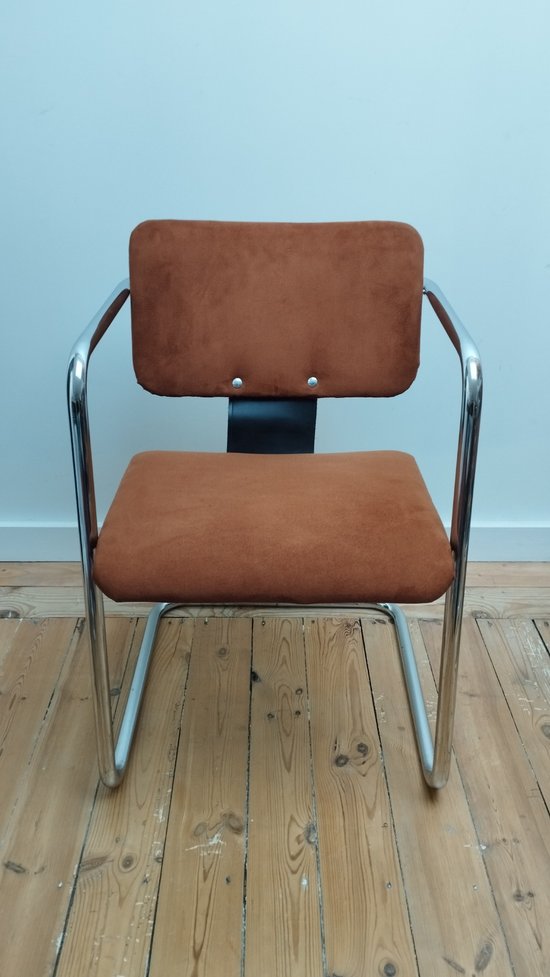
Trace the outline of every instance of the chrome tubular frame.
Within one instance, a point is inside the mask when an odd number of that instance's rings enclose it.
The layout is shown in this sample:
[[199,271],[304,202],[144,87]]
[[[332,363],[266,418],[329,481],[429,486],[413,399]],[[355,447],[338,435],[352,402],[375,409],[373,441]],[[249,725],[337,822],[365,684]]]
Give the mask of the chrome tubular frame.
[[394,620],[397,632],[406,683],[424,775],[429,787],[440,788],[446,784],[449,774],[457,688],[458,668],[468,550],[482,399],[482,373],[480,357],[475,343],[437,285],[428,279],[424,280],[424,292],[459,356],[462,370],[462,396],[450,538],[455,561],[455,577],[446,595],[445,602],[439,681],[439,691],[434,745],[427,717],[409,632],[402,612],[393,605],[382,605]]
[[147,670],[158,624],[163,608],[155,608],[149,619],[136,665],[116,747],[114,743],[107,648],[102,594],[93,581],[93,550],[98,533],[87,398],[87,375],[90,356],[129,295],[128,280],[120,283],[77,341],[69,359],[67,392],[80,543],[83,573],[84,595],[91,658],[92,686],[100,777],[106,786],[113,787],[119,784],[125,771],[143,692]]
[[[445,599],[437,715],[434,739],[430,729],[413,647],[405,615],[396,604],[365,604],[360,607],[382,612],[390,618],[395,627],[418,749],[426,782],[433,788],[443,788],[449,775],[467,558],[482,395],[482,377],[480,359],[476,346],[438,287],[432,281],[424,280],[424,292],[459,355],[462,369],[462,401],[450,539],[455,561],[455,577]],[[85,601],[92,670],[92,686],[100,777],[107,787],[116,787],[124,776],[136,726],[154,642],[162,615],[178,605],[171,603],[159,603],[151,610],[135,667],[116,745],[114,740],[106,637],[102,594],[93,581],[93,552],[98,533],[87,400],[87,375],[90,356],[130,294],[127,279],[120,283],[77,341],[71,353],[68,371],[68,400]],[[356,612],[360,608],[354,605],[348,609]]]

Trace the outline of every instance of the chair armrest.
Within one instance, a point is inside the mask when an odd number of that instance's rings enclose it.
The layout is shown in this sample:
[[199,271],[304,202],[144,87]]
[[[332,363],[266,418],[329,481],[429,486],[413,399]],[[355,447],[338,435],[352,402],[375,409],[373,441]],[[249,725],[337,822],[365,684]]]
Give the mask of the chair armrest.
[[[130,294],[128,279],[121,281],[95,315],[74,345],[69,359],[68,378],[70,391],[78,397],[82,381],[86,383],[86,368],[91,355]],[[71,380],[73,385],[71,390]]]
[[469,361],[476,361],[480,366],[480,356],[476,344],[437,284],[429,279],[424,279],[424,292],[448,335],[460,358],[464,368]]
[[455,555],[457,577],[462,577],[465,572],[468,548],[473,494],[482,399],[482,371],[479,353],[475,343],[438,286],[428,279],[424,280],[424,292],[460,358],[462,370],[462,401],[450,538],[452,548]]
[[92,319],[73,347],[69,360],[67,380],[67,393],[76,495],[81,551],[85,576],[91,572],[91,556],[97,537],[97,521],[87,402],[87,373],[89,360],[96,347],[130,294],[126,278],[117,287]]

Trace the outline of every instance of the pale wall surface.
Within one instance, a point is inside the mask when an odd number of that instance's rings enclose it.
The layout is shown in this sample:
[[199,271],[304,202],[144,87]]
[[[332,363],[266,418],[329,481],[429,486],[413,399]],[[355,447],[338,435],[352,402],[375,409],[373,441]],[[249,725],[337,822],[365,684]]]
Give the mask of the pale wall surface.
[[[0,277],[2,310],[0,542],[2,559],[65,559],[77,554],[64,393],[66,360],[74,338],[126,270],[127,234],[140,219],[160,217],[266,220],[397,219],[415,224],[426,242],[426,273],[440,283],[479,343],[485,365],[486,397],[474,518],[473,555],[479,559],[550,559],[549,330],[550,251],[549,144],[550,121],[549,8],[544,0],[527,0],[522,6],[495,0],[448,5],[433,0],[329,3],[298,0],[183,3],[112,0],[80,5],[61,0],[4,5],[0,25],[3,151],[0,155],[2,250]],[[447,519],[453,480],[439,473],[452,454],[459,380],[456,360],[428,313],[425,331],[426,361],[417,385],[401,402],[323,403],[320,412],[318,448],[329,451],[389,443],[416,451],[436,502]],[[93,376],[99,495],[105,501],[132,451],[153,445],[160,428],[162,445],[212,449],[224,447],[225,404],[153,402],[135,386],[128,362],[128,318],[121,318],[98,351]],[[411,418],[413,405],[424,423],[424,434],[415,434]]]

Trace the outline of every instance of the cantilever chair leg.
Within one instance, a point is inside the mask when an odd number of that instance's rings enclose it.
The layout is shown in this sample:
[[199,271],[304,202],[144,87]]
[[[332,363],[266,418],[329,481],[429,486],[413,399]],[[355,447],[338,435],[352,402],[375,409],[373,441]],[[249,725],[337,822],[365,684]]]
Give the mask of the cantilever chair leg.
[[456,699],[464,586],[457,580],[446,594],[443,627],[435,737],[432,736],[419,677],[416,659],[405,614],[397,604],[380,604],[376,606],[390,618],[395,627],[402,666],[414,728],[417,747],[425,780],[430,787],[439,789],[445,786],[449,777]]
[[[380,611],[389,617],[395,628],[418,751],[425,780],[430,787],[439,789],[445,786],[449,776],[456,696],[462,610],[463,587],[453,584],[446,596],[443,630],[435,739],[432,735],[419,678],[416,659],[405,614],[397,604],[366,604],[365,608]],[[157,603],[150,612],[135,667],[116,745],[114,741],[106,636],[102,594],[94,584],[85,588],[92,673],[92,695],[94,708],[99,768],[102,782],[108,787],[117,787],[125,773],[136,727],[151,657],[161,617],[176,605],[171,603]]]
[[165,603],[156,604],[150,612],[133,674],[116,744],[114,740],[106,635],[102,593],[94,584],[88,584],[85,589],[92,676],[92,694],[94,709],[99,768],[102,782],[108,787],[116,787],[121,782],[126,769],[143,696],[151,656],[161,617],[172,605]]

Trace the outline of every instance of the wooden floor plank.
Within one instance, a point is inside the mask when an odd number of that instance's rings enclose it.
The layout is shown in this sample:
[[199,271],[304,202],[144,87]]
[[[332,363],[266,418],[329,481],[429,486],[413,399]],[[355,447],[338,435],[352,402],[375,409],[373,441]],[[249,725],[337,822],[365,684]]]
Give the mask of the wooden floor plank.
[[0,586],[23,586],[30,585],[35,587],[46,586],[64,587],[69,586],[82,586],[82,571],[80,562],[58,562],[0,562]]
[[[443,791],[432,791],[425,785],[416,748],[409,708],[392,627],[389,622],[364,619],[363,626],[372,687],[377,713],[399,852],[407,896],[419,969],[421,977],[454,977],[455,973],[471,975],[482,972],[488,977],[512,977],[511,965],[464,790],[454,762],[448,784]],[[417,623],[412,621],[411,631],[429,713],[433,718],[436,691]]]
[[251,637],[251,621],[212,619],[196,624],[172,801],[172,812],[167,835],[161,888],[149,972],[150,977],[241,977],[243,899]]
[[[516,976],[550,975],[550,942],[547,923],[550,916],[550,836],[548,812],[476,623],[468,620],[464,622],[459,679],[455,750],[486,867],[504,929]],[[424,622],[422,632],[433,666],[437,666],[441,629],[437,622]]]
[[325,938],[328,973],[357,977],[390,974],[416,975],[417,970],[395,841],[378,735],[368,680],[360,624],[356,619],[309,620],[306,625],[306,651],[314,775],[319,838]]
[[[0,972],[3,977],[186,977],[278,977],[281,972],[313,977],[348,977],[361,963],[355,943],[360,932],[367,977],[512,977],[546,977],[550,977],[547,919],[550,914],[550,819],[548,811],[548,688],[550,681],[550,564],[471,564],[468,572],[467,614],[464,632],[453,765],[449,785],[435,795],[423,786],[396,648],[386,619],[364,615],[372,691],[359,670],[355,631],[345,636],[326,618],[331,609],[313,608],[307,624],[308,658],[316,647],[320,700],[309,675],[310,698],[296,695],[308,685],[289,662],[304,654],[303,608],[183,608],[164,622],[163,629],[195,629],[201,638],[192,651],[197,679],[189,682],[183,719],[191,736],[191,751],[185,751],[183,730],[174,791],[170,792],[182,676],[185,672],[185,645],[173,657],[157,646],[134,756],[121,792],[98,794],[86,640],[75,628],[82,605],[79,564],[0,564],[0,917]],[[144,623],[127,619],[146,605],[113,606],[117,616],[108,622],[113,694],[117,726]],[[249,865],[246,913],[243,907],[247,812],[246,785],[251,627],[264,643],[267,681],[253,681],[252,737],[262,750],[249,785],[255,807],[248,822],[257,853]],[[435,687],[428,654],[436,669],[443,607],[440,602],[409,613],[431,718],[435,713]],[[281,730],[272,728],[283,700],[303,713],[311,709],[311,744],[294,716]],[[354,744],[375,742],[382,740],[384,766],[365,760]],[[298,753],[309,756],[319,795],[306,794],[306,764],[296,766]],[[315,894],[308,923],[301,891],[292,902],[294,880]],[[228,648],[232,675],[220,678],[219,648]],[[413,933],[414,958],[400,953],[407,924]],[[392,887],[379,894],[374,880],[387,874]],[[307,875],[319,866],[324,885],[318,889]],[[324,892],[324,926],[320,925],[316,903]],[[194,943],[188,967],[180,948]],[[155,947],[148,960],[148,946],[156,919]],[[403,879],[408,920],[397,888]],[[372,727],[371,698],[375,699],[377,730]],[[349,759],[334,766],[334,739],[338,755]],[[221,638],[247,630],[243,640]],[[263,679],[257,657],[253,678]],[[354,837],[342,846],[342,830]],[[84,872],[77,869],[85,845]],[[165,830],[172,841],[161,851]],[[387,914],[402,904],[392,923]]]
[[541,637],[544,642],[547,649],[550,654],[550,620],[546,615],[545,617],[533,620]]
[[519,562],[472,562],[468,562],[466,582],[467,588],[521,587],[531,588],[536,587],[548,587],[550,578],[550,563],[525,561]]
[[115,792],[100,787],[78,873],[75,895],[67,925],[56,977],[72,977],[79,973],[91,977],[111,977],[127,973],[144,974],[149,954],[163,855],[187,667],[194,622],[169,620],[161,622],[145,694],[136,741],[123,784]]
[[0,617],[0,694],[5,694],[5,690],[6,684],[3,675],[4,663],[10,652],[17,633],[22,623],[22,619],[18,618],[4,618]]
[[246,903],[246,976],[252,977],[317,977],[322,971],[320,914],[312,791],[303,632],[301,619],[254,621],[253,666],[255,680],[252,685],[250,762],[249,839]]
[[0,800],[0,838],[4,835],[21,787],[22,772],[28,767],[42,727],[67,653],[75,630],[75,620],[0,621],[0,642],[6,649],[0,668],[0,778],[2,785]]
[[[470,561],[467,570],[467,587],[546,587],[550,585],[550,563],[520,562],[478,562]],[[81,586],[82,574],[80,562],[44,562],[0,562],[0,586],[59,586]]]
[[[489,618],[512,617],[544,618],[550,606],[550,585],[543,587],[520,587],[470,588],[465,594],[465,614]],[[27,618],[84,616],[84,605],[81,587],[24,586],[0,588],[0,613]],[[194,606],[178,608],[170,616],[234,616],[275,617],[303,617],[304,609],[299,607],[247,607]],[[144,603],[118,603],[105,599],[106,614],[114,616],[142,616],[148,613],[152,605]],[[441,599],[432,604],[422,605],[404,605],[408,618],[420,619],[431,618],[442,619],[444,603]],[[341,613],[361,613],[361,607],[349,608],[321,606],[307,609],[308,616],[324,616]]]
[[478,624],[485,644],[536,778],[547,805],[550,809],[550,657],[547,648],[533,622],[515,619],[498,621],[480,620]]
[[[465,592],[465,614],[488,618],[511,617],[544,618],[550,606],[550,586],[544,587],[515,587],[471,588]],[[0,591],[0,614],[12,614],[17,617],[29,618],[82,616],[84,612],[84,601],[81,587],[2,587]],[[304,608],[222,607],[183,607],[173,612],[173,616],[227,616],[281,617],[303,617]],[[153,605],[141,603],[118,604],[106,598],[105,609],[106,614],[133,617],[147,614]],[[407,605],[403,608],[410,619],[443,618],[443,600],[430,604]],[[342,613],[361,613],[361,607],[347,609],[322,607],[308,608],[307,613],[319,617]]]
[[[97,771],[86,636],[75,631],[75,638],[67,655],[31,760],[18,782],[18,793],[1,842],[2,862],[0,869],[0,972],[3,977],[51,977],[61,942],[65,919],[97,784]],[[135,627],[132,621],[116,620],[108,623],[108,635],[113,650],[112,671],[115,681],[120,681]]]

